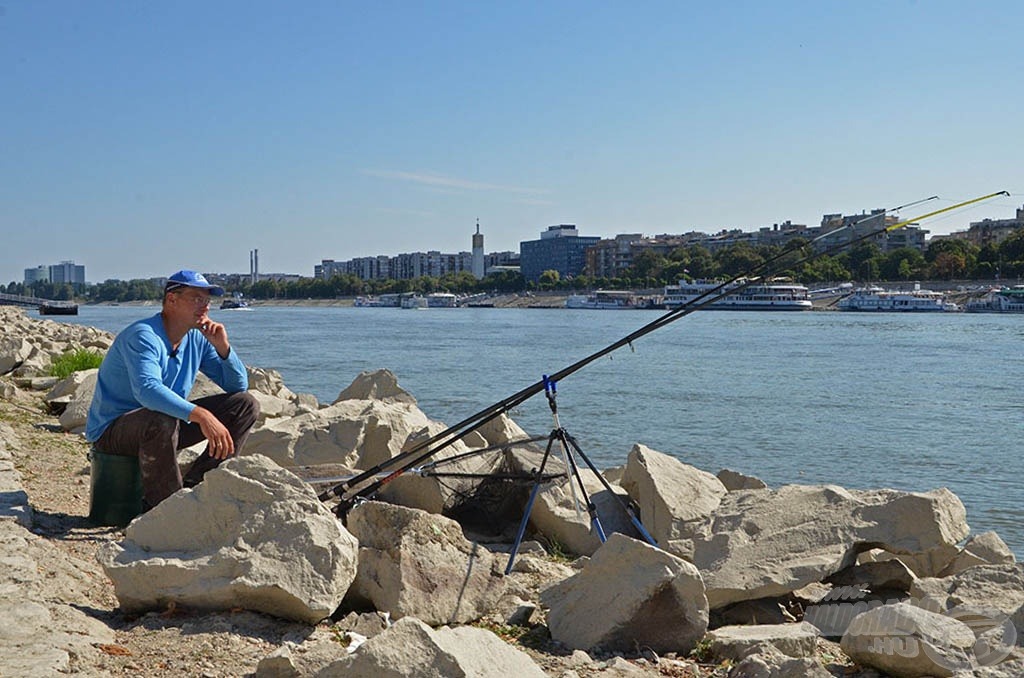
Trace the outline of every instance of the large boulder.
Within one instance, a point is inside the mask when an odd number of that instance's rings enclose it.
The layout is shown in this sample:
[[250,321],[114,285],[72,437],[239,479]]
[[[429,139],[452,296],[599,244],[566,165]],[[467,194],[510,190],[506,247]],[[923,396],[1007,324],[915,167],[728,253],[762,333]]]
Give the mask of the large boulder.
[[[89,377],[93,377],[92,384],[93,390],[95,385],[95,375],[98,370],[80,370],[57,382],[49,391],[44,398],[50,412],[61,414],[70,402],[74,399]],[[90,389],[90,402],[92,392]]]
[[1024,645],[1024,563],[996,565],[981,565],[969,568],[951,577],[921,579],[915,582],[910,591],[914,604],[930,611],[957,618],[967,623],[979,638],[987,635],[986,643],[991,646],[991,652],[997,654],[1001,645]]
[[[538,494],[530,515],[530,525],[546,542],[572,554],[589,555],[595,552],[602,544],[577,480],[573,475],[548,482]],[[623,505],[630,499],[623,488],[609,484],[611,491],[588,469],[579,469],[583,487],[593,506],[606,537],[614,533],[620,533],[633,537],[640,537]],[[561,470],[565,465],[559,460],[556,465],[549,463],[553,469]]]
[[897,677],[913,678],[920,677],[948,677],[958,670],[970,668],[975,636],[966,625],[950,617],[934,613],[906,603],[899,603],[870,610],[856,617],[850,625],[840,644],[843,651],[858,663]]
[[411,394],[400,387],[396,376],[390,371],[385,368],[370,372],[363,372],[358,375],[349,386],[342,390],[332,405],[345,400],[380,400],[404,403],[410,405],[416,405],[416,400]]
[[529,438],[529,434],[506,414],[502,413],[479,427],[475,431],[481,435],[489,446],[503,445],[522,441]]
[[249,389],[249,393],[259,404],[259,415],[256,423],[256,427],[264,425],[267,420],[272,420],[292,417],[298,412],[298,408],[294,402],[277,396],[267,394],[261,391]]
[[706,639],[710,651],[716,658],[738,661],[750,655],[765,652],[776,651],[788,657],[813,657],[817,647],[818,633],[816,628],[810,624],[802,622],[792,624],[746,625],[720,627],[708,633]]
[[1016,556],[994,530],[971,536],[954,559],[938,576],[945,577],[957,574],[971,567],[988,564],[1012,564],[1016,562]]
[[908,493],[889,490],[851,491],[835,486],[785,486],[779,489],[729,492],[710,517],[688,525],[693,560],[703,575],[713,610],[735,602],[784,595],[820,580],[855,563],[857,554],[874,546],[893,554],[917,555],[958,550],[955,545],[969,533],[962,502],[946,489],[923,493]]
[[239,607],[312,624],[332,614],[339,605],[356,574],[357,542],[304,482],[263,456],[247,456],[229,460],[208,473],[195,489],[179,491],[128,525],[124,541],[103,545],[97,557],[113,583],[120,606],[128,612],[162,607],[171,602],[194,608],[222,610]]
[[44,398],[47,402],[51,402],[61,398],[73,397],[82,385],[90,370],[83,370],[71,373],[70,375],[58,381],[48,392]]
[[80,432],[84,430],[96,385],[98,374],[98,369],[83,370],[79,378],[81,383],[59,417],[59,422],[64,431],[75,432]]
[[261,407],[260,416],[257,422],[257,427],[262,425],[267,419],[286,418],[297,414],[316,411],[319,407],[316,397],[311,394],[297,394],[293,392],[286,386],[280,373],[272,369],[246,366],[250,393],[260,402]]
[[[729,492],[719,479],[707,472],[688,465],[668,455],[656,451],[636,443],[629,454],[621,485],[639,506],[641,522],[656,541],[665,548],[670,542],[690,536],[686,525],[709,516]],[[689,557],[685,546],[674,550],[685,557]]]
[[412,616],[432,625],[472,622],[488,614],[505,592],[506,582],[501,575],[502,569],[495,556],[479,545],[466,540],[459,525],[455,521],[420,510],[373,501],[357,504],[348,514],[348,528],[359,541],[359,558],[358,575],[351,589],[352,599],[359,601],[369,601],[376,610],[389,612],[394,619]]
[[248,379],[249,390],[258,392],[285,400],[291,401],[296,395],[286,386],[280,373],[272,369],[247,366],[246,370]]
[[597,647],[606,650],[634,651],[638,647],[647,647],[658,653],[674,652],[685,655],[690,652],[703,637],[708,627],[708,607],[701,575],[692,564],[643,542],[614,533],[594,554],[579,573],[543,591],[542,602],[549,608],[548,623],[552,638],[571,648],[586,650]]
[[746,475],[730,469],[722,469],[716,476],[728,491],[762,489],[767,489],[767,484],[758,478]]
[[472,627],[445,628],[435,631],[418,619],[407,617],[398,621],[386,631],[366,641],[350,656],[331,663],[316,674],[317,678],[330,678],[344,676],[359,676],[389,678],[409,677],[428,678],[544,678],[545,674],[527,654],[512,647],[489,631]]
[[817,628],[824,637],[839,640],[846,632],[853,619],[864,611],[888,604],[902,602],[909,598],[909,590],[917,579],[911,570],[898,559],[858,564],[843,569],[825,578],[824,583],[833,586],[827,593],[805,603],[803,620]]
[[[432,421],[415,405],[399,400],[361,400],[347,399],[322,409],[281,420],[269,421],[264,427],[251,432],[243,454],[263,454],[283,466],[328,464],[333,463],[366,470],[397,455],[405,448],[410,437],[418,435],[424,430],[436,430],[440,425]],[[467,450],[460,442],[446,449],[445,455]]]
[[10,336],[0,336],[0,374],[5,374],[14,370],[23,364],[33,352],[33,345],[26,339],[22,337]]

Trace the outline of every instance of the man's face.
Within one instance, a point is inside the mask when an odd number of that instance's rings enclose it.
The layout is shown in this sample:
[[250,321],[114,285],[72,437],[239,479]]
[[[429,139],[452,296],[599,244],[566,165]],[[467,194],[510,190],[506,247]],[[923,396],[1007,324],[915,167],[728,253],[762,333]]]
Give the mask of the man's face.
[[186,288],[169,293],[168,300],[171,304],[177,317],[183,319],[190,319],[198,325],[206,317],[210,304],[211,296],[209,291],[192,288]]

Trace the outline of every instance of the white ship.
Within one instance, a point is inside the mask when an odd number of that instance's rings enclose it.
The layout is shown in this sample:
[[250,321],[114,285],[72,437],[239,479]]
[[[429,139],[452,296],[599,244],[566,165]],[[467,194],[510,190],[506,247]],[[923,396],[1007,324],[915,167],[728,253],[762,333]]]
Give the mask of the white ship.
[[1024,313],[1024,285],[1017,285],[1011,288],[1004,287],[992,290],[982,298],[967,302],[966,311],[971,312],[1006,313]]
[[681,280],[678,285],[669,285],[664,288],[663,306],[670,309],[677,308],[695,302],[700,305],[707,300],[729,290],[737,290],[701,308],[712,310],[755,310],[778,311],[799,311],[810,310],[813,306],[806,286],[785,282],[750,282],[739,279],[725,288],[702,298],[700,297],[721,286],[721,282],[702,280],[689,281]]
[[566,300],[565,307],[572,309],[591,309],[614,310],[623,310],[640,308],[636,295],[632,291],[609,290],[598,290],[590,294],[582,295],[570,295]]
[[452,293],[445,293],[438,292],[434,293],[431,293],[426,296],[428,306],[434,308],[434,307],[447,308],[453,308],[457,306],[457,296]]
[[405,296],[401,299],[401,309],[411,309],[415,310],[426,309],[429,307],[427,298],[417,294]]
[[921,289],[916,283],[914,289],[909,291],[899,291],[889,290],[876,286],[858,288],[838,302],[837,308],[844,311],[915,312],[931,312],[960,311],[960,307],[954,303],[947,301],[943,293],[934,291]]
[[359,307],[387,307],[396,308],[400,306],[402,294],[389,293],[387,294],[382,294],[378,297],[370,296],[357,296],[354,301],[354,306]]

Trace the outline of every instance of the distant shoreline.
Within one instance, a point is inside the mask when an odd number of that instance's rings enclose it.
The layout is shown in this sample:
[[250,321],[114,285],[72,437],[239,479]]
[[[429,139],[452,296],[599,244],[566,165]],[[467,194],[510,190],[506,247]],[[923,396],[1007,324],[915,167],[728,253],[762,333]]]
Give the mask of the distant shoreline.
[[[492,303],[494,308],[563,308],[568,295],[539,293],[528,295],[500,295],[487,300]],[[247,299],[248,304],[253,308],[266,307],[353,307],[355,298],[340,298],[338,299],[279,299],[267,300]],[[149,307],[158,308],[161,302],[154,300],[144,301],[110,302],[91,302],[82,305],[89,306],[104,306]],[[215,298],[210,310],[219,310],[219,304]]]
[[[565,309],[566,301],[569,295],[564,293],[538,292],[532,293],[499,295],[487,298],[484,302],[469,307],[503,308],[522,309]],[[329,299],[246,299],[251,308],[271,307],[347,308],[354,307],[355,297]],[[161,302],[154,300],[145,301],[111,302],[90,302],[82,305],[89,306],[104,306],[148,307],[159,308]],[[813,311],[837,311],[836,303],[842,295],[812,299]],[[950,291],[951,301],[963,306],[972,295],[969,291]],[[215,298],[210,311],[219,311],[219,301]]]

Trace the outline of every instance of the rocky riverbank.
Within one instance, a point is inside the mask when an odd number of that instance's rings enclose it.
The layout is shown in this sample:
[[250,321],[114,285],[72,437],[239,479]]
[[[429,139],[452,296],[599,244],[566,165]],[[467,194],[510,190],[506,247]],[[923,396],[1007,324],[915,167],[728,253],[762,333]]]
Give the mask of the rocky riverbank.
[[[0,307],[0,559],[6,564],[0,578],[0,675],[297,676],[371,675],[446,676],[825,676],[1024,675],[1018,630],[1024,623],[1024,570],[995,533],[971,534],[963,506],[951,492],[854,491],[835,486],[767,487],[754,477],[726,470],[711,474],[637,442],[621,468],[580,476],[610,538],[598,540],[563,474],[541,486],[525,541],[506,576],[511,541],[530,483],[507,483],[500,498],[469,473],[528,478],[541,453],[513,421],[504,416],[455,444],[448,454],[498,448],[455,461],[450,477],[407,472],[377,498],[352,508],[343,524],[316,495],[334,477],[373,466],[439,429],[388,371],[358,375],[330,405],[290,391],[274,371],[250,367],[250,385],[263,410],[243,457],[225,463],[194,490],[183,490],[124,528],[91,526],[88,449],[79,433],[95,376],[81,372],[60,383],[45,375],[54,356],[76,348],[105,351],[113,337],[97,330],[30,318],[18,310]],[[649,546],[625,509],[630,507],[661,548]],[[196,394],[216,387],[201,380]]]

